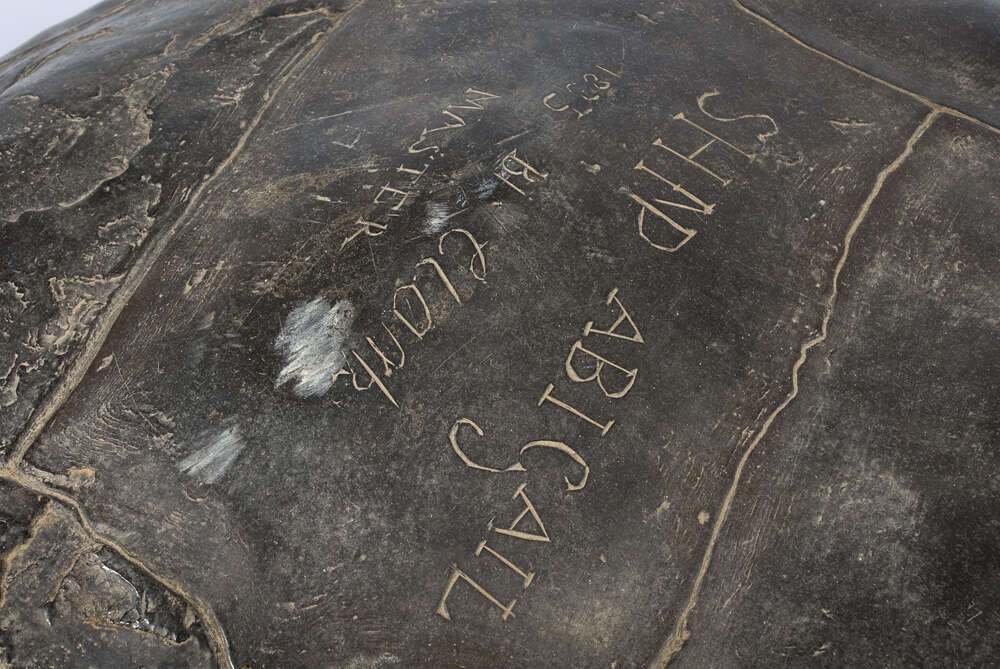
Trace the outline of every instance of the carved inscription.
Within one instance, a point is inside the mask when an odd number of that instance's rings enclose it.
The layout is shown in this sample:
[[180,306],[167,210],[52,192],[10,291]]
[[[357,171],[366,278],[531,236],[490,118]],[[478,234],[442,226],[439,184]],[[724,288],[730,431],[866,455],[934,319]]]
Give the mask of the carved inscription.
[[[611,314],[600,326],[589,320],[582,329],[582,337],[571,345],[562,364],[566,379],[573,384],[584,384],[608,398],[623,399],[635,385],[639,370],[611,360],[601,352],[601,338],[615,338],[641,345],[645,342],[633,319],[622,302],[615,287],[605,300]],[[512,555],[518,547],[517,541],[548,543],[552,541],[542,516],[528,494],[527,483],[522,481],[513,493],[514,510],[498,517],[512,517],[511,522],[494,525],[492,521],[487,528],[487,537],[480,542],[472,553],[475,559],[496,559],[516,575],[521,591],[526,590],[532,584],[535,574],[520,567]],[[591,469],[581,454],[565,442],[546,439],[531,441],[518,448],[515,462],[508,465],[493,466],[473,460],[462,445],[472,439],[485,437],[485,431],[473,419],[462,417],[455,421],[448,435],[450,447],[462,464],[475,471],[501,475],[529,471],[523,461],[532,449],[548,449],[565,455],[574,478],[563,476],[567,492],[577,492],[586,486]],[[513,616],[517,599],[498,596],[472,576],[469,571],[453,564],[435,613],[447,620],[453,619],[448,602],[459,585],[464,585],[498,609],[503,621]],[[536,406],[549,403],[600,430],[603,437],[614,423],[613,418],[601,423],[553,394],[555,384],[549,382]]]
[[424,127],[418,139],[408,146],[406,154],[395,171],[397,180],[391,180],[379,187],[375,194],[370,212],[358,218],[349,234],[341,243],[341,250],[362,236],[380,236],[388,230],[393,219],[401,215],[402,210],[416,198],[418,181],[424,176],[441,148],[438,143],[443,136],[466,126],[466,116],[485,110],[485,103],[501,96],[468,87],[462,104],[450,104],[439,112],[445,118],[435,120],[432,127]]
[[[735,166],[751,164],[758,157],[756,152],[772,136],[778,134],[778,126],[771,116],[763,114],[745,114],[732,117],[714,115],[705,108],[705,101],[720,94],[712,90],[697,97],[697,107],[702,115],[691,118],[682,111],[673,116],[670,133],[655,138],[650,145],[656,149],[648,151],[634,166],[635,182],[632,186],[622,185],[618,190],[637,205],[636,223],[639,236],[653,248],[668,253],[675,253],[698,233],[693,226],[700,217],[714,214],[716,203],[712,202],[733,179],[722,172]],[[765,120],[770,129],[756,134],[757,150],[745,149],[746,121]],[[707,176],[714,186],[709,189],[703,186],[699,189],[687,184],[698,174]],[[727,132],[731,123],[738,124],[733,130],[744,133],[743,142],[739,144]],[[759,128],[761,124],[755,123],[751,126]]]
[[580,80],[566,83],[559,89],[546,93],[541,100],[544,107],[561,116],[566,114],[574,120],[578,120],[593,112],[594,106],[598,101],[607,96],[615,79],[621,79],[623,72],[615,72],[596,64],[592,70],[584,73]]
[[528,197],[524,189],[539,182],[546,180],[549,176],[549,172],[542,172],[534,167],[518,155],[516,148],[502,157],[494,174],[499,179],[508,186],[522,195]]
[[[464,304],[454,282],[439,260],[460,258],[460,264],[468,268],[462,271],[476,281],[485,282],[487,263],[484,251],[487,242],[481,242],[467,229],[456,227],[438,236],[437,257],[426,257],[415,263],[413,276],[396,288],[391,297],[392,318],[388,324],[381,320],[381,328],[363,338],[366,345],[350,351],[345,357],[346,368],[336,373],[334,379],[345,375],[354,391],[364,392],[375,388],[394,406],[399,406],[390,389],[389,380],[393,373],[406,365],[407,357],[401,338],[405,333],[420,342],[436,325],[428,299],[432,291],[438,291],[447,300],[452,300],[458,305]],[[392,325],[400,329],[399,334],[393,331]]]

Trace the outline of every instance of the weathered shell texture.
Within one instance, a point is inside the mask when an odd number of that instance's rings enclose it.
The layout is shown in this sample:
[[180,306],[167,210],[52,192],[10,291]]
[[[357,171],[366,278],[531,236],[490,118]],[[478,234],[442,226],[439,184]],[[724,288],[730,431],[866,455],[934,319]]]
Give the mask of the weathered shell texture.
[[989,666],[1000,653],[1000,225],[1000,8],[991,0],[829,0],[110,0],[34,38],[0,63],[0,667],[570,667]]

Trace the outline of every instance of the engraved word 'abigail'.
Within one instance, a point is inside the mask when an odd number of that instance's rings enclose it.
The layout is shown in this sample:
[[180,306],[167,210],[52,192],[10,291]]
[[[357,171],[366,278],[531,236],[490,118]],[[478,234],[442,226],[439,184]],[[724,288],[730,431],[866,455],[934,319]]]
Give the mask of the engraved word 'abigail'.
[[[615,287],[608,296],[606,303],[618,312],[610,325],[598,328],[592,320],[583,327],[583,337],[572,344],[563,365],[566,377],[576,384],[592,384],[607,398],[620,399],[626,396],[634,386],[639,370],[616,363],[595,350],[600,348],[601,337],[620,339],[641,345],[645,343],[634,321],[619,298]],[[491,520],[487,528],[487,537],[479,543],[472,555],[478,559],[485,554],[497,560],[519,577],[521,589],[526,589],[532,584],[535,573],[524,569],[501,551],[508,552],[507,547],[516,548],[512,541],[551,543],[551,539],[540,514],[528,495],[526,482],[521,482],[511,498],[519,503],[519,511],[506,526],[495,526]],[[505,467],[495,467],[474,461],[459,442],[460,433],[464,430],[468,438],[470,430],[480,437],[485,437],[485,432],[475,421],[464,417],[456,420],[449,434],[450,447],[463,464],[474,470],[496,474],[528,471],[523,462],[525,455],[538,449],[549,449],[565,455],[578,473],[572,481],[568,475],[563,478],[568,492],[580,491],[586,486],[591,469],[583,457],[565,442],[545,439],[530,441],[519,448],[516,462]],[[460,580],[501,611],[503,621],[514,615],[515,597],[505,604],[465,570],[454,564],[435,613],[447,620],[452,620],[447,601]],[[554,385],[549,383],[537,405],[548,402],[599,429],[604,437],[614,423],[614,419],[601,423],[552,394]],[[592,373],[581,373],[580,365],[587,358],[593,366]]]

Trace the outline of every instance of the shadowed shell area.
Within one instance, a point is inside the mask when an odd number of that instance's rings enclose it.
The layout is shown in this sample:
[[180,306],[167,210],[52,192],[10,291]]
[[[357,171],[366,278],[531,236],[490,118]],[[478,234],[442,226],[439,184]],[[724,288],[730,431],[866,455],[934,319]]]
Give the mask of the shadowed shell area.
[[1000,423],[1000,305],[998,8],[995,2],[691,0],[109,0],[37,36],[0,63],[0,668],[180,667],[389,669],[397,667],[603,668],[990,666],[1000,651]]

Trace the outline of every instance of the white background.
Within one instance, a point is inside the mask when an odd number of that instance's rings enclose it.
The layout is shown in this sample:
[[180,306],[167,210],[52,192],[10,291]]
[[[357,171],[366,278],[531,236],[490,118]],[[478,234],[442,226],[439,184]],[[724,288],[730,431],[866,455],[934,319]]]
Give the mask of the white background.
[[98,3],[97,0],[0,0],[0,58],[45,29],[63,21]]

